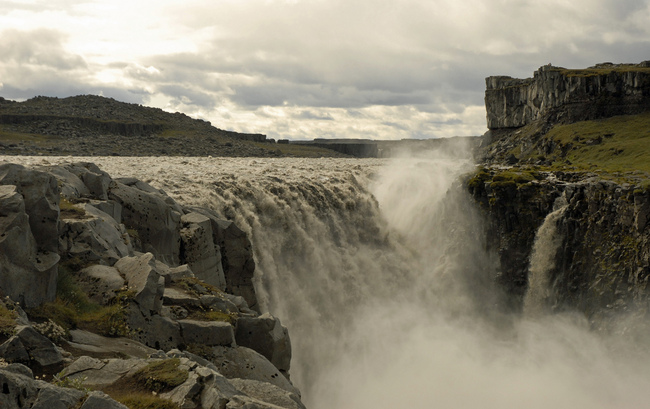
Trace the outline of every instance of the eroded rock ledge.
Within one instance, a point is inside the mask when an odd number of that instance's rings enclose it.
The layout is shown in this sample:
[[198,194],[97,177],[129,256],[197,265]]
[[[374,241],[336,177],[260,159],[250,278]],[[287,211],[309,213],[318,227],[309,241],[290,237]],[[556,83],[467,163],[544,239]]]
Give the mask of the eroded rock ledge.
[[[255,267],[249,239],[238,227],[207,209],[182,207],[164,192],[136,179],[114,179],[91,163],[75,163],[31,169],[16,164],[0,163],[0,342],[0,406],[4,408],[37,408],[54,398],[66,408],[125,407],[100,391],[115,395],[122,382],[141,395],[157,392],[155,399],[167,399],[166,407],[193,408],[303,408],[298,391],[289,379],[291,348],[288,331],[275,316],[260,314],[252,281]],[[181,374],[182,382],[165,384],[159,391],[146,382],[138,388],[137,371],[169,363]],[[56,385],[45,381],[55,374]]]

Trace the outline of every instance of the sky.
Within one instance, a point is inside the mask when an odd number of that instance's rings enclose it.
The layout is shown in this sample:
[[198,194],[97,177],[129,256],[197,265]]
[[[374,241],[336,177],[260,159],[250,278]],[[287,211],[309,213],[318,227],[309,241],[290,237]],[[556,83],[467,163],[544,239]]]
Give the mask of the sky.
[[650,0],[180,0],[96,0],[0,0],[0,97],[21,101],[38,95],[64,97],[91,93],[209,120],[215,127],[239,132],[262,133],[274,139],[351,138],[394,139],[480,135],[487,130],[484,103],[485,77],[495,75],[529,78],[537,68],[548,63],[569,68],[584,68],[601,62],[636,63],[650,59]]

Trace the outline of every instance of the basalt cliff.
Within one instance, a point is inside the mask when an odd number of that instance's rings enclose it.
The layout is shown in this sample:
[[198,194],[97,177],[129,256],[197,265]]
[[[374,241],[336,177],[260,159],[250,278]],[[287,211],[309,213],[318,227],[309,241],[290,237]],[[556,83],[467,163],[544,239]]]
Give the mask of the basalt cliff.
[[488,128],[481,150],[482,166],[467,182],[467,186],[487,218],[488,246],[497,253],[500,266],[497,280],[508,294],[509,308],[520,310],[524,308],[526,294],[531,291],[533,255],[538,241],[537,233],[553,211],[558,212],[553,219],[555,245],[547,256],[550,260],[546,267],[547,287],[542,301],[548,311],[576,311],[585,315],[595,327],[612,327],[623,314],[644,316],[648,311],[650,267],[650,144],[650,62],[638,64],[602,64],[587,69],[573,70],[550,66],[541,67],[531,78],[488,77],[485,96]]

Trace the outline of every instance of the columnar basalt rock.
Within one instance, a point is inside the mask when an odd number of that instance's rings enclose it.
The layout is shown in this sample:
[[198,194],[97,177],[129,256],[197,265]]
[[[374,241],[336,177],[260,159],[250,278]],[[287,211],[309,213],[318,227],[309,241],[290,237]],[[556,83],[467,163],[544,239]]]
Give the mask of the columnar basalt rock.
[[534,74],[533,78],[519,79],[503,76],[494,76],[486,78],[485,102],[487,113],[487,125],[489,129],[512,128],[521,127],[552,113],[557,112],[558,119],[569,121],[592,119],[617,115],[638,113],[650,109],[650,62],[646,61],[637,65],[627,66],[601,65],[584,70],[569,70],[549,65],[540,67]]

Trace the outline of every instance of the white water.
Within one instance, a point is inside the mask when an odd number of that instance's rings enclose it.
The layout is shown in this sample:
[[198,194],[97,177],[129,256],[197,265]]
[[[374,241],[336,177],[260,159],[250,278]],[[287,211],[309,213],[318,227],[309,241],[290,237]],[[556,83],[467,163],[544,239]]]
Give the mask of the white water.
[[[258,265],[256,285],[263,305],[289,327],[294,351],[291,373],[309,409],[342,408],[637,408],[648,407],[647,391],[650,384],[650,360],[645,352],[646,338],[639,345],[625,339],[600,336],[589,331],[585,321],[574,316],[541,316],[534,319],[502,315],[496,309],[498,298],[488,280],[495,270],[494,256],[483,252],[481,217],[464,193],[453,188],[454,179],[471,166],[467,158],[459,154],[383,161],[375,160],[230,159],[188,158],[89,158],[113,176],[135,176],[162,188],[182,203],[208,206],[233,219],[251,235]],[[19,161],[41,163],[41,158],[15,158]]]
[[568,206],[566,199],[563,195],[557,198],[552,212],[548,214],[536,234],[529,264],[529,283],[527,292],[524,301],[524,315],[531,317],[538,317],[543,315],[548,312],[549,308],[548,304],[551,290],[549,280],[549,273],[555,266],[555,257],[562,240],[557,230],[557,224]]

